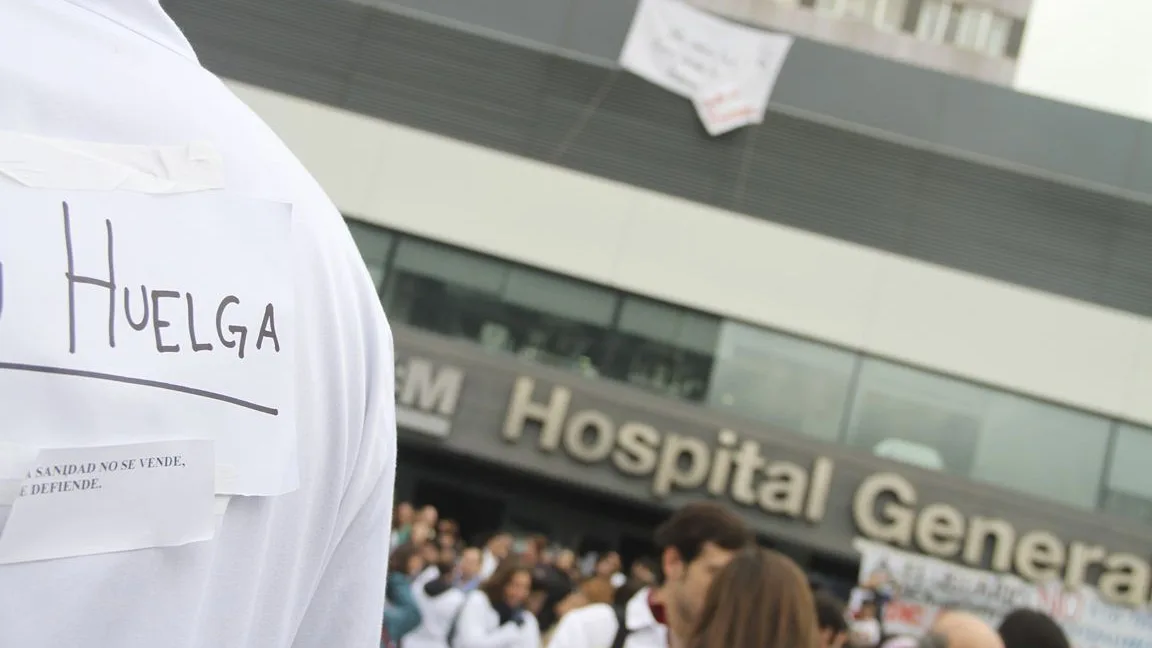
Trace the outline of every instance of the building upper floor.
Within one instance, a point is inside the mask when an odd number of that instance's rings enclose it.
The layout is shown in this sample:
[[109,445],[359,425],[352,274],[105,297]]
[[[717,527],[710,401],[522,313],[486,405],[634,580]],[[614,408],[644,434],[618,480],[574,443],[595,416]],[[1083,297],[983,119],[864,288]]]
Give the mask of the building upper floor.
[[[169,8],[209,68],[223,76],[307,99],[660,190],[738,210],[760,210],[755,204],[731,202],[734,185],[719,184],[720,173],[736,177],[742,157],[755,153],[743,181],[752,195],[765,175],[789,163],[810,177],[818,173],[838,181],[835,162],[883,195],[894,191],[869,169],[903,161],[896,176],[917,182],[916,169],[967,184],[991,184],[991,196],[971,196],[978,210],[1022,200],[1002,195],[996,179],[1007,169],[1025,177],[1019,182],[1056,181],[1026,190],[1054,193],[1048,210],[1109,210],[1065,189],[1088,188],[1090,193],[1146,199],[1152,192],[1152,124],[1044,98],[803,37],[797,39],[779,76],[766,124],[717,139],[705,136],[688,102],[619,71],[616,62],[638,0],[493,0],[484,4],[457,0],[294,0],[182,0]],[[1039,0],[1027,9],[1030,21],[1053,22],[1053,28],[1030,28],[1023,38],[1050,41],[1051,58],[1035,58],[1038,76],[1065,75],[1111,83],[1122,76],[1135,94],[1146,74],[1133,74],[1150,55],[1122,64],[1105,35],[1113,24],[1129,52],[1142,22],[1137,19],[1121,31],[1124,11],[1079,13],[1079,0]],[[1070,34],[1076,14],[1097,45],[1055,49],[1060,24]],[[1112,74],[1100,74],[1096,64],[1070,65],[1070,57],[1104,54]],[[1025,3],[1006,0],[1002,10],[1019,13]],[[814,170],[806,156],[820,155],[823,165]],[[1100,0],[1107,5],[1144,0]],[[773,150],[783,155],[765,166]]]

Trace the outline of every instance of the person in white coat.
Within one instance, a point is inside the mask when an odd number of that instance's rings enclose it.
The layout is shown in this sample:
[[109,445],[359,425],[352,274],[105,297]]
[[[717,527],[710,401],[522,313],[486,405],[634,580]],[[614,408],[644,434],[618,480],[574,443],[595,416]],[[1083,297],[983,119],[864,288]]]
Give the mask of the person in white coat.
[[403,638],[403,648],[449,648],[449,634],[465,601],[466,593],[453,585],[454,578],[453,565],[448,563],[430,568],[436,570],[435,577],[428,579],[414,588],[413,593],[422,618],[421,626]]
[[524,606],[531,592],[532,580],[530,568],[517,563],[514,559],[506,559],[478,590],[469,594],[460,612],[453,630],[451,644],[452,648],[540,648],[541,637],[537,619]]
[[[366,648],[379,645],[396,457],[393,340],[374,286],[341,214],[286,146],[219,78],[200,64],[193,48],[156,0],[0,0],[0,130],[5,138],[38,143],[37,155],[5,149],[0,162],[21,181],[0,172],[0,248],[10,252],[16,223],[8,196],[30,201],[59,190],[90,207],[148,200],[146,214],[170,236],[141,240],[157,246],[195,245],[202,263],[183,255],[164,268],[132,266],[161,274],[116,273],[119,284],[160,281],[156,288],[215,291],[242,264],[265,264],[257,217],[273,204],[290,205],[290,234],[278,245],[291,262],[285,273],[240,284],[228,312],[249,308],[264,291],[287,291],[294,305],[276,308],[277,344],[264,340],[264,355],[280,353],[288,385],[260,416],[279,415],[294,446],[278,455],[256,448],[240,453],[250,409],[157,385],[12,371],[0,371],[0,443],[28,443],[12,423],[15,411],[38,423],[33,449],[66,448],[71,451],[154,439],[235,438],[232,446],[216,442],[217,463],[225,451],[245,462],[216,473],[217,484],[249,479],[264,495],[234,486],[209,538],[174,546],[155,546],[144,533],[128,538],[136,547],[102,554],[82,547],[69,557],[0,565],[0,646],[135,648]],[[207,388],[224,383],[273,380],[244,373],[257,353],[250,338],[243,365],[235,353],[244,341],[206,343],[210,318],[196,323],[199,345],[180,337],[180,353],[122,355],[132,330],[120,324],[116,349],[104,348],[98,358],[116,364],[126,376],[177,376]],[[12,362],[12,349],[54,349],[56,324],[12,329],[18,307],[9,258],[5,258],[4,335],[0,361]],[[201,238],[178,240],[199,226],[170,206],[188,203],[231,205],[233,225],[216,225],[211,207],[200,207],[202,227],[218,231],[218,239],[251,242],[252,259],[224,259]],[[113,247],[111,234],[74,240],[79,272],[92,274]],[[105,488],[97,494],[106,510],[134,506],[133,492]],[[167,300],[169,343],[186,320],[175,300]],[[139,252],[117,216],[115,255]],[[76,284],[89,312],[98,315],[99,284]],[[76,444],[73,430],[89,431],[116,420],[116,438],[94,434]],[[0,502],[0,526],[10,531],[15,507]],[[61,254],[54,248],[32,250],[46,265]],[[190,194],[150,198],[144,191],[169,191],[185,188]],[[93,210],[75,209],[73,225],[93,220]],[[201,430],[199,420],[226,421],[221,429]],[[82,345],[76,357],[91,357],[91,346]],[[53,284],[52,301],[66,295]],[[235,205],[255,205],[250,216]],[[209,293],[196,292],[199,307]]]

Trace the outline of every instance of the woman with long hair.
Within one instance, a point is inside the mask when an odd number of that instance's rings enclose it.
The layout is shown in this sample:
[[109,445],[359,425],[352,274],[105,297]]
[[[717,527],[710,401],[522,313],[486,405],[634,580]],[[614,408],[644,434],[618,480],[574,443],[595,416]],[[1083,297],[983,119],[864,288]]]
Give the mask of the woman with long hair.
[[513,559],[505,559],[494,573],[475,591],[468,595],[456,621],[451,644],[454,648],[540,648],[540,631],[536,618],[525,606],[532,589],[531,569]]
[[396,548],[389,557],[388,573],[386,584],[386,604],[383,616],[383,639],[386,644],[395,644],[421,624],[421,613],[412,592],[412,580],[423,568],[424,564],[419,549],[409,542]]
[[710,588],[701,613],[687,643],[688,648],[819,648],[819,633],[813,599],[806,576],[792,560],[777,552],[757,547],[740,551],[715,578]]

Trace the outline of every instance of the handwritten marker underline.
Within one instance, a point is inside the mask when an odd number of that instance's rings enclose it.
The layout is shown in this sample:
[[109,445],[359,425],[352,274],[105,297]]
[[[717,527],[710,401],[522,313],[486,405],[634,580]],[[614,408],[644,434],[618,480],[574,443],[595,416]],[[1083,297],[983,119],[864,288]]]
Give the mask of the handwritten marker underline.
[[83,370],[28,364],[0,362],[0,370],[29,372],[86,378],[161,389],[219,401],[273,416],[278,416],[278,409],[262,405],[223,394],[182,385],[146,379]]

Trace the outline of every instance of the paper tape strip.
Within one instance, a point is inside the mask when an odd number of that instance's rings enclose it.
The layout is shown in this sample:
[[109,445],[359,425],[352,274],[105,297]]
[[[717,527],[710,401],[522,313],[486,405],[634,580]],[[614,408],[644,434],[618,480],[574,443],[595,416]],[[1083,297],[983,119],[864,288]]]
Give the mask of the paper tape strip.
[[155,194],[184,193],[223,188],[223,159],[211,144],[200,143],[172,146],[131,145],[99,143],[50,138],[0,130],[0,174],[25,186],[44,189],[108,191],[116,190]]

